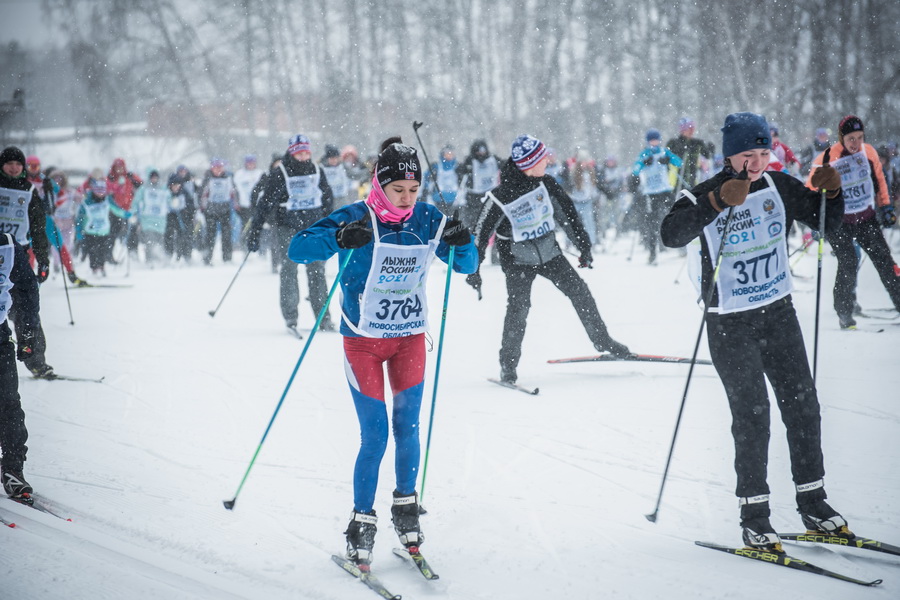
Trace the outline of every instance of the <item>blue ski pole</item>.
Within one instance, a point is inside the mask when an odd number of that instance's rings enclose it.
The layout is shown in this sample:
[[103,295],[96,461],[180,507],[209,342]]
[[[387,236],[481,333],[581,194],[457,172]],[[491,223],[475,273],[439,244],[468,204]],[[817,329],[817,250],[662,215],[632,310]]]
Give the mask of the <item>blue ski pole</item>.
[[329,306],[332,298],[340,282],[343,273],[353,253],[352,248],[347,253],[340,267],[334,282],[331,287],[325,303],[319,313],[316,321],[284,390],[278,402],[270,420],[248,466],[233,498],[229,500],[224,500],[223,504],[227,510],[232,510],[265,441],[290,388],[320,325]]

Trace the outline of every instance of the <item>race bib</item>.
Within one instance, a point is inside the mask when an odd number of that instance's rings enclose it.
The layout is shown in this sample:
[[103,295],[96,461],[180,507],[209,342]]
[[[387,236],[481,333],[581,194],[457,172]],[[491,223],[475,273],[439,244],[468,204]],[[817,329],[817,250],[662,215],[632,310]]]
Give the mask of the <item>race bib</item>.
[[28,245],[30,241],[29,236],[30,226],[28,214],[28,207],[32,194],[32,188],[28,190],[20,190],[5,188],[0,188],[0,234],[10,234],[22,245]]
[[231,194],[232,184],[230,178],[210,178],[208,184],[209,194],[208,198],[210,203],[217,204],[225,203],[231,201]]
[[[764,174],[768,187],[748,195],[743,205],[734,208],[734,215],[724,236],[725,244],[722,254],[722,261],[716,284],[719,297],[719,313],[728,313],[744,311],[767,305],[790,294],[792,290],[792,282],[787,255],[784,204],[769,175]],[[717,255],[727,213],[723,212],[703,230],[712,261]]]
[[538,238],[552,232],[555,228],[554,211],[549,193],[542,181],[537,188],[525,194],[509,204],[501,204],[492,194],[488,195],[501,209],[512,225],[512,241],[519,242]]
[[640,177],[643,193],[648,195],[669,192],[673,189],[669,181],[668,165],[665,165],[658,162],[656,157],[654,157],[654,162],[650,165],[643,168],[640,173]]
[[831,162],[831,166],[837,170],[841,177],[842,186],[845,209],[845,214],[857,214],[875,206],[874,182],[872,181],[870,165],[865,153],[862,151]]
[[306,210],[318,208],[322,206],[322,191],[319,187],[320,172],[317,167],[314,174],[289,177],[286,170],[283,165],[279,165],[284,175],[289,198],[287,202],[281,204],[287,211]]

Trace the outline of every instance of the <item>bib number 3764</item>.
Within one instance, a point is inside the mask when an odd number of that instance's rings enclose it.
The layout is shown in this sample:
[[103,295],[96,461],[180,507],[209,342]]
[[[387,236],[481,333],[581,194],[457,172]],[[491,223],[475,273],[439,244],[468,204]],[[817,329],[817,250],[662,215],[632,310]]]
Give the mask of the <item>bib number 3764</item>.
[[376,318],[383,320],[396,320],[399,314],[401,319],[407,320],[414,314],[417,318],[421,315],[423,308],[420,298],[416,295],[402,299],[392,300],[384,299],[379,301],[380,310],[375,313]]

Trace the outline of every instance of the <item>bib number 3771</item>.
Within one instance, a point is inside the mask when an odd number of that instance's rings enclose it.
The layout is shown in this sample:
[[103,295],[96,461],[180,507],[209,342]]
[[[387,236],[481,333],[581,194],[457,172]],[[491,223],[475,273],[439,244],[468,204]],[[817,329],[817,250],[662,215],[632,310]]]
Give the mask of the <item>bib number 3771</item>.
[[[764,279],[769,279],[779,267],[778,261],[777,249],[773,249],[772,251],[746,259],[745,261],[735,261],[734,267],[738,272],[736,277],[737,282],[741,285],[758,281],[758,271],[760,268],[764,271],[763,275]],[[774,258],[774,265],[770,264]]]

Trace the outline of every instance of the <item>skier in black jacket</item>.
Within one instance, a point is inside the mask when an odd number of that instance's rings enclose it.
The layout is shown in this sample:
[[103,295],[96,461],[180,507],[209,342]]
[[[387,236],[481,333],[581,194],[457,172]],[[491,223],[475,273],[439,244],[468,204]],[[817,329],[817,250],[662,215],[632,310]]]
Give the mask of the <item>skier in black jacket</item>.
[[18,378],[15,359],[28,360],[33,352],[31,347],[20,343],[17,352],[11,340],[11,332],[7,318],[12,305],[16,306],[18,336],[34,339],[36,330],[40,329],[38,280],[30,266],[27,252],[10,233],[0,233],[0,449],[2,456],[0,463],[0,481],[7,496],[19,499],[26,498],[33,490],[23,476],[23,466],[27,451],[26,443],[28,435],[24,420],[24,415],[18,390]]
[[[280,263],[280,302],[282,314],[288,327],[294,329],[297,325],[300,296],[297,278],[297,264],[287,258],[287,249],[293,236],[299,231],[307,228],[333,211],[333,194],[325,175],[311,159],[311,143],[307,136],[300,134],[292,138],[280,163],[272,167],[265,179],[265,189],[255,208],[247,236],[247,247],[250,252],[258,251],[263,224],[268,220],[274,225],[277,252]],[[306,265],[310,301],[314,315],[318,316],[327,298],[327,288],[324,262],[314,262]],[[321,330],[334,331],[334,325],[327,311],[320,325]]]
[[[566,259],[556,240],[555,227],[561,225],[580,252],[579,267],[592,268],[591,243],[571,199],[556,181],[544,173],[547,162],[547,149],[541,141],[531,135],[521,135],[512,144],[511,157],[501,166],[500,185],[488,193],[476,225],[476,243],[479,253],[479,265],[484,259],[488,241],[496,229],[496,246],[507,283],[508,301],[500,352],[501,380],[514,384],[517,378],[516,368],[521,356],[521,346],[531,302],[531,287],[537,274],[547,278],[570,299],[591,341],[598,351],[608,351],[618,356],[625,356],[630,353],[627,347],[611,338],[601,317],[589,288]],[[481,284],[480,272],[467,276],[467,282],[480,292]]]
[[[25,171],[26,157],[18,147],[10,146],[0,151],[0,233],[12,233],[18,243],[33,254],[36,261],[38,282],[43,283],[49,277],[49,242],[46,232],[46,213],[45,204],[35,186],[27,179]],[[27,348],[23,362],[30,372],[37,378],[53,379],[55,375],[51,366],[45,362],[46,340],[43,330],[39,325],[35,328],[19,327],[18,309],[13,309],[8,318],[15,328],[20,355]]]
[[[818,229],[822,189],[827,191],[825,230],[827,234],[839,228],[844,207],[840,176],[833,167],[819,168],[811,184],[818,192],[807,188],[798,180],[782,172],[766,171],[771,145],[769,126],[763,116],[746,112],[727,116],[723,130],[723,152],[727,159],[723,171],[689,190],[684,190],[660,226],[664,245],[681,248],[699,236],[700,252],[691,251],[689,256],[700,262],[702,297],[706,299],[710,286],[715,285],[708,311],[708,342],[712,360],[725,388],[731,410],[739,500],[744,542],[749,546],[780,553],[780,539],[770,523],[767,463],[770,406],[765,379],[772,385],[786,430],[798,510],[807,529],[852,537],[844,518],[826,503],[819,404],[798,319],[791,298],[792,283],[786,241],[794,219]],[[721,266],[716,270],[714,262],[724,241]],[[727,231],[723,233],[727,217],[733,212]]]

